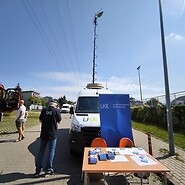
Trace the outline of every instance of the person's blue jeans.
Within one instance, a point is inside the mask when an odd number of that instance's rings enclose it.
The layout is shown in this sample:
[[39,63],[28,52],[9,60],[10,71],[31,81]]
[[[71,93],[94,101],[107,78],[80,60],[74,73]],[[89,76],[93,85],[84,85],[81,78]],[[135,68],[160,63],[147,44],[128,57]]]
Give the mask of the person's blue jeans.
[[47,162],[45,170],[48,171],[53,169],[52,166],[55,153],[56,143],[57,139],[52,140],[48,141],[46,140],[40,139],[41,143],[40,142],[40,147],[36,162],[36,173],[40,173],[42,168],[43,168],[42,165],[44,155],[47,145],[48,143],[49,145],[49,151],[48,155]]

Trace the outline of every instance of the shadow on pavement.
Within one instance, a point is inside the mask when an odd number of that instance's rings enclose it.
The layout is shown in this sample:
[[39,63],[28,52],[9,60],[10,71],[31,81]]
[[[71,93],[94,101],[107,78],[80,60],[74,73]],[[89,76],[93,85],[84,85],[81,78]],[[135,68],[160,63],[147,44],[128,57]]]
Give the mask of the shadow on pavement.
[[9,139],[5,140],[0,140],[0,143],[4,143],[15,142],[15,139]]
[[[69,129],[65,129],[59,129],[58,132],[58,136],[56,150],[55,156],[53,164],[53,167],[56,171],[56,175],[64,175],[60,177],[59,176],[56,178],[51,178],[50,181],[57,180],[62,180],[63,176],[66,176],[67,175],[68,180],[69,178],[68,184],[71,185],[81,184],[81,178],[82,160],[82,156],[77,156],[73,157],[70,155],[69,148]],[[40,139],[38,137],[35,141],[28,146],[28,149],[30,152],[35,158],[36,161],[36,159],[39,148],[40,143]],[[43,165],[46,164],[46,157],[48,153],[48,150],[46,150],[43,162]],[[47,179],[48,182],[50,180],[48,179]],[[46,179],[45,178],[44,183],[46,180]]]
[[162,155],[164,156],[156,157],[157,161],[158,160],[166,159],[170,157],[170,155]]
[[7,135],[10,134],[8,135],[18,133],[18,131],[3,131],[5,132],[0,132],[1,135]]
[[26,175],[23,173],[19,173],[15,172],[17,173],[2,174],[0,176],[0,183],[5,183],[15,181],[19,179],[24,179],[33,177],[33,173],[31,176],[30,174]]

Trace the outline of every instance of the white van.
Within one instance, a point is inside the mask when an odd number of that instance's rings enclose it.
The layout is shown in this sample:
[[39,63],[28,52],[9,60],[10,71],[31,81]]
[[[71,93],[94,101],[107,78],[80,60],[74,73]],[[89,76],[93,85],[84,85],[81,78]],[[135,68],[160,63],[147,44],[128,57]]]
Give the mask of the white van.
[[88,84],[86,88],[80,91],[78,97],[75,110],[74,109],[74,114],[71,121],[70,134],[70,153],[73,154],[79,153],[83,153],[84,149],[84,147],[89,146],[90,146],[91,142],[95,137],[99,137],[101,135],[100,128],[99,104],[98,99],[99,101],[99,94],[112,94],[112,92],[107,89],[104,89],[102,85],[97,83],[93,83],[95,84]]

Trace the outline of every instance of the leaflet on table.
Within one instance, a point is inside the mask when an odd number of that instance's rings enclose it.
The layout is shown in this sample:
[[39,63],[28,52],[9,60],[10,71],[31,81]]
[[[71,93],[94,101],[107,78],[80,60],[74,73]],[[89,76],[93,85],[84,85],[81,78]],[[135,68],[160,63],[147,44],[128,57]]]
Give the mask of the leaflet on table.
[[114,159],[115,160],[109,160],[112,162],[125,162],[130,161],[123,155],[116,155]]
[[147,156],[145,155],[135,155],[130,157],[140,166],[153,165],[159,164],[157,162],[151,159]]
[[117,154],[115,153],[119,153],[120,149],[118,148],[106,148],[107,153],[108,152],[111,152]]
[[120,151],[119,151],[121,155],[146,155],[147,153],[144,149],[140,148],[134,148],[136,147],[132,148],[120,148]]
[[146,155],[147,153],[144,149],[140,148],[133,147],[131,148],[107,148],[106,151],[111,152],[122,155]]

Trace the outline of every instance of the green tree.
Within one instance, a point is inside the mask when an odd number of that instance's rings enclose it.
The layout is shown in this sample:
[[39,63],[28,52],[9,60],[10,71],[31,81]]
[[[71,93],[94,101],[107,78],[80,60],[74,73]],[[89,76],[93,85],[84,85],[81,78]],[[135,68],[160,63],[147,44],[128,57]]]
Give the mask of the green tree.
[[60,105],[61,107],[62,105],[67,103],[66,96],[64,94],[64,96],[59,98],[58,101]]
[[30,96],[29,98],[29,102],[30,100],[31,104],[38,105],[42,105],[42,99],[39,97],[34,96]]
[[150,100],[146,102],[147,105],[151,107],[157,107],[158,105],[162,105],[162,103],[160,103],[157,99],[153,98],[150,99]]
[[49,103],[48,102],[46,99],[42,98],[41,97],[41,102],[42,106],[47,107]]

